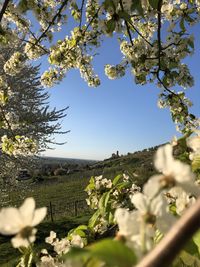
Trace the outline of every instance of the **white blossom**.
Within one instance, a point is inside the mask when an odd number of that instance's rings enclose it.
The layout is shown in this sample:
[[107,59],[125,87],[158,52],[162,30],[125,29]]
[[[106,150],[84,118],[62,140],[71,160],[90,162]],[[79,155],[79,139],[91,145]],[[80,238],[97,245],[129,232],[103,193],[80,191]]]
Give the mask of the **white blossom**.
[[27,198],[19,209],[11,207],[9,208],[3,208],[0,212],[0,233],[4,235],[17,235],[11,239],[12,244],[14,248],[21,247],[27,247],[36,240],[35,239],[36,230],[34,227],[42,221],[46,215],[47,210],[46,207],[37,209],[35,209],[35,202],[33,198]]
[[174,159],[172,152],[173,152],[172,146],[169,144],[166,145],[161,147],[157,150],[155,157],[154,163],[155,167],[158,171],[162,173],[162,174],[152,176],[144,187],[144,191],[149,192],[152,196],[153,197],[162,189],[175,186],[176,185],[182,187],[187,192],[193,193],[198,195],[199,194],[199,190],[194,184],[195,180],[195,176],[192,172],[190,166],[178,160]]

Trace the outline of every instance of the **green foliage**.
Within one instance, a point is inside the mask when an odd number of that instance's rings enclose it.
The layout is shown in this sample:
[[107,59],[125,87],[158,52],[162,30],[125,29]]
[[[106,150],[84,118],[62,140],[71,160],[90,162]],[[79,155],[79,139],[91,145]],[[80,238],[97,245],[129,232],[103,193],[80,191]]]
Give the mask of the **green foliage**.
[[137,259],[132,250],[131,250],[121,242],[116,240],[109,239],[105,239],[91,245],[84,249],[76,249],[78,248],[73,249],[67,254],[62,258],[67,259],[83,259],[85,262],[85,266],[90,266],[90,261],[96,259],[100,262],[96,262],[97,266],[101,266],[102,262],[106,263],[106,266],[110,267],[114,266],[119,267],[130,267],[134,265],[136,263]]

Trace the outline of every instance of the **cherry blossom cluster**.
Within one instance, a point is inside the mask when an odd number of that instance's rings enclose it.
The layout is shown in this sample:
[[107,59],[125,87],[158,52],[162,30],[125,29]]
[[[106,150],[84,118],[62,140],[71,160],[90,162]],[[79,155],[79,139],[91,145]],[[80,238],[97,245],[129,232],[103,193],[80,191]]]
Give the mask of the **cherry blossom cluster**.
[[4,68],[5,73],[10,75],[14,75],[19,72],[20,72],[20,71],[23,67],[24,58],[22,54],[19,52],[17,52],[13,54],[9,60],[5,63]]
[[19,155],[32,155],[37,153],[38,149],[38,145],[36,141],[31,139],[31,138],[24,136],[16,136],[12,138],[10,136],[10,138],[6,135],[5,135],[1,137],[1,148],[3,152],[9,154],[7,155],[12,155],[16,157]]

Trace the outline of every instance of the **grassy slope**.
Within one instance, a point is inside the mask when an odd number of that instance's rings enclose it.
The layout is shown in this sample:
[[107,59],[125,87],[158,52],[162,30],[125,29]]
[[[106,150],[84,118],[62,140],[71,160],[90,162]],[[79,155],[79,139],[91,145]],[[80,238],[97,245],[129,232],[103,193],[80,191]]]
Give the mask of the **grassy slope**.
[[[44,177],[44,181],[35,183],[32,183],[30,180],[26,181],[22,181],[18,183],[18,186],[14,187],[8,188],[7,193],[8,196],[6,198],[12,204],[20,205],[23,199],[30,196],[34,197],[38,206],[42,206],[44,205],[48,206],[50,201],[54,204],[66,202],[71,202],[85,199],[86,195],[84,189],[88,182],[90,177],[103,174],[107,178],[114,178],[117,174],[122,173],[128,173],[133,175],[135,181],[138,185],[142,185],[154,172],[152,163],[155,150],[151,149],[150,151],[143,150],[145,151],[138,152],[124,156],[114,159],[109,159],[90,165],[90,170],[82,168],[79,172],[76,172],[68,175],[60,176]],[[0,207],[3,203],[3,195],[0,195]]]

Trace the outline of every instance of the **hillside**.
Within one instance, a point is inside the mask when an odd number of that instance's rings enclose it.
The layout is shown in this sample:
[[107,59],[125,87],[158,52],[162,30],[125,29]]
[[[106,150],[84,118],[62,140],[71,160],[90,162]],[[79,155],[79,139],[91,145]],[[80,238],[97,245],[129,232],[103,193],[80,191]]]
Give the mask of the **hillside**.
[[[73,162],[73,164],[67,163],[65,161],[57,159],[57,163],[49,161],[44,163],[37,171],[37,176],[36,174],[26,180],[20,179],[16,185],[11,187],[7,186],[1,187],[0,202],[0,206],[14,205],[19,206],[26,197],[32,196],[36,199],[37,206],[47,206],[49,210],[49,214],[48,219],[52,219],[51,216],[56,220],[64,216],[74,216],[85,214],[88,209],[85,201],[86,193],[84,190],[91,176],[97,176],[102,174],[107,178],[113,178],[118,174],[127,173],[134,178],[135,183],[141,186],[153,173],[154,175],[153,159],[157,147],[151,148],[121,156],[112,156],[111,158],[103,160],[104,161],[94,162],[82,161],[81,164]],[[38,173],[40,169],[42,173]]]
[[[38,241],[41,247],[45,247],[44,238],[49,235],[49,231],[55,229],[62,237],[66,232],[67,230],[80,224],[86,223],[91,213],[91,212],[87,206],[85,199],[87,195],[84,190],[91,176],[101,175],[102,174],[108,178],[113,178],[116,174],[123,173],[127,173],[133,176],[136,184],[141,185],[154,173],[153,162],[153,157],[157,148],[156,146],[155,148],[146,149],[118,157],[112,157],[103,161],[95,162],[82,161],[78,163],[78,161],[74,160],[70,163],[67,159],[52,158],[48,158],[41,162],[43,165],[43,172],[38,174],[40,176],[25,180],[20,180],[15,186],[2,187],[0,197],[0,207],[9,205],[20,206],[24,198],[32,196],[35,198],[37,207],[47,206],[48,212],[45,222],[40,225],[39,230],[41,240]],[[1,246],[0,244],[1,253],[0,266],[8,266],[6,262],[10,261],[14,263],[18,254],[11,246],[9,238],[0,235]],[[66,173],[63,170],[63,175],[53,175],[51,174],[53,166],[60,169],[65,170],[65,166],[71,172]]]

